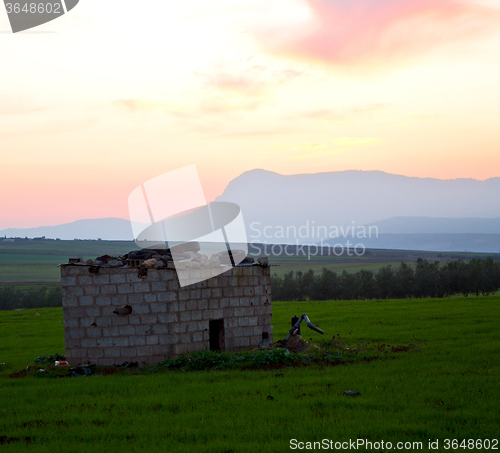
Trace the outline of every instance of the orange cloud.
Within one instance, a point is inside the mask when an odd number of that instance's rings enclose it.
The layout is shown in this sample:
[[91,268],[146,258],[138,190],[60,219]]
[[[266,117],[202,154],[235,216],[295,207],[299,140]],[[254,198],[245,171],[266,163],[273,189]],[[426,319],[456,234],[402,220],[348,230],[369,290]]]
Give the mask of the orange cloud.
[[210,72],[203,72],[197,71],[196,74],[204,79],[206,87],[217,91],[252,97],[264,95],[278,85],[286,83],[303,75],[303,72],[287,68],[283,69],[273,68],[258,64],[242,64],[239,62],[231,67],[227,64],[221,66]]
[[302,31],[277,29],[260,36],[265,45],[273,51],[288,56],[321,61],[339,65],[377,64],[418,55],[444,44],[462,42],[498,28],[500,24],[500,11],[464,0],[306,0],[313,16],[313,23]]
[[265,103],[252,97],[229,98],[219,95],[200,99],[195,102],[176,105],[163,103],[158,103],[143,99],[124,99],[112,101],[112,105],[124,109],[127,113],[136,114],[148,114],[158,112],[166,115],[170,115],[181,119],[194,120],[199,119],[207,114],[214,115],[222,115],[245,111],[256,111]]
[[288,68],[274,67],[258,64],[251,57],[234,62],[220,62],[212,68],[206,71],[195,70],[194,74],[202,81],[197,90],[187,95],[183,103],[175,105],[137,98],[113,100],[111,104],[132,114],[158,112],[188,119],[195,119],[206,114],[220,116],[243,112],[254,112],[272,103],[274,89],[303,76],[304,72]]

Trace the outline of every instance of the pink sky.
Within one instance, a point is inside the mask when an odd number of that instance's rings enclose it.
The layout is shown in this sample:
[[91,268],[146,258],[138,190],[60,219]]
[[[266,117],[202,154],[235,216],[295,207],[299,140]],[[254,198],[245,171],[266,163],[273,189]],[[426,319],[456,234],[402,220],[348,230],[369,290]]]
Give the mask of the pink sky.
[[261,37],[272,48],[272,41],[279,41],[281,34],[283,42],[276,46],[276,51],[292,57],[300,57],[306,59],[314,59],[335,65],[351,67],[370,65],[380,65],[384,67],[391,64],[408,64],[407,60],[442,46],[463,46],[473,39],[495,31],[500,22],[500,12],[476,3],[446,0],[358,0],[349,2],[332,0],[306,0],[313,17],[312,23],[291,37],[288,30],[280,31],[279,24],[273,34]]
[[[209,4],[200,0],[189,0],[180,4],[151,0],[152,11],[127,8],[118,0],[86,0],[65,16],[33,30],[45,33],[0,33],[2,70],[0,74],[0,228],[52,225],[84,218],[128,217],[128,194],[142,183],[171,170],[195,163],[209,201],[220,195],[229,182],[244,172],[258,167],[285,175],[347,170],[376,170],[416,177],[487,179],[500,176],[498,109],[500,102],[500,8],[488,0],[294,0],[215,0]],[[0,31],[10,28],[2,4],[0,8]]]

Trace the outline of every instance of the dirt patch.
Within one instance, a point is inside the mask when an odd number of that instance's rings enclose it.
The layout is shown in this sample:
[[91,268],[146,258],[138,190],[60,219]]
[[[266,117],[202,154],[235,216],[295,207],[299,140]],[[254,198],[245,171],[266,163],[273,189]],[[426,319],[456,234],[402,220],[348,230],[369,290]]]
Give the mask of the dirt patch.
[[12,437],[3,435],[1,436],[0,437],[0,445],[2,445],[12,443],[23,442],[27,444],[29,444],[36,438],[28,437]]
[[393,352],[407,352],[411,349],[407,346],[394,346],[396,347],[391,347],[390,351]]

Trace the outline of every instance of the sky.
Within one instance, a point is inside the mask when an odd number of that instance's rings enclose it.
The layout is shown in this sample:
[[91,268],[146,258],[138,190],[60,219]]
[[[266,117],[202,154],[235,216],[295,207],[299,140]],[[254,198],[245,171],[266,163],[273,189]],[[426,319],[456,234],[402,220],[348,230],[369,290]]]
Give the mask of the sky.
[[471,178],[482,180],[500,176],[500,85],[500,0],[186,0],[182,2],[111,0],[83,0],[66,15],[31,30],[12,34],[3,3],[0,7],[0,228],[54,225],[85,218],[128,217],[128,196],[135,188],[158,175],[195,163],[208,201],[215,199],[234,178],[251,169],[263,169],[286,175],[351,170],[378,170],[406,176],[444,179]]

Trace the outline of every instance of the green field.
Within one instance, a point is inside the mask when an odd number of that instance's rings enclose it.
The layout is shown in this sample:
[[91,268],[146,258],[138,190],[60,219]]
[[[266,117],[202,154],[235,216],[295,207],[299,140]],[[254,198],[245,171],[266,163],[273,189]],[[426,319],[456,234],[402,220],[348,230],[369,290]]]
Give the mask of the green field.
[[[368,344],[419,345],[410,351],[379,354],[379,360],[348,362],[338,366],[308,366],[261,370],[229,371],[175,372],[50,379],[32,377],[11,379],[8,375],[33,363],[35,357],[63,351],[62,312],[59,308],[0,312],[0,362],[4,362],[0,376],[0,449],[6,452],[30,451],[43,452],[133,451],[156,452],[290,452],[290,440],[319,441],[326,439],[343,442],[360,439],[391,442],[396,452],[396,442],[421,442],[427,452],[428,439],[439,441],[439,451],[444,451],[444,439],[494,439],[499,437],[500,367],[500,350],[498,346],[498,326],[500,322],[500,297],[493,297],[401,300],[273,303],[275,340],[285,336],[291,316],[307,312],[312,322],[323,329],[328,340],[340,334],[342,352],[356,346],[362,355]],[[303,326],[303,337],[318,342],[321,336]],[[343,396],[345,390],[359,391],[358,397]],[[378,448],[367,451],[392,451]]]
[[60,271],[57,264],[67,263],[69,258],[81,256],[85,259],[93,258],[105,254],[123,254],[139,248],[133,242],[119,241],[31,241],[27,242],[0,242],[0,286],[8,284],[19,285],[60,283]]
[[[94,259],[98,256],[106,254],[113,255],[121,255],[138,248],[134,242],[118,241],[31,241],[27,242],[0,242],[0,285],[28,285],[51,284],[60,283],[60,272],[57,264],[68,262],[68,258],[81,256],[85,259]],[[325,267],[337,272],[354,272],[364,269],[376,272],[382,267],[389,265],[397,266],[402,262],[413,263],[420,257],[429,261],[439,260],[443,262],[459,259],[468,260],[474,258],[485,258],[492,255],[497,259],[499,254],[485,254],[465,252],[421,252],[398,250],[368,250],[364,256],[306,256],[301,254],[290,256],[283,255],[269,257],[271,263],[279,266],[272,268],[272,272],[280,276],[290,271],[300,271],[304,272],[311,268],[319,274]]]

